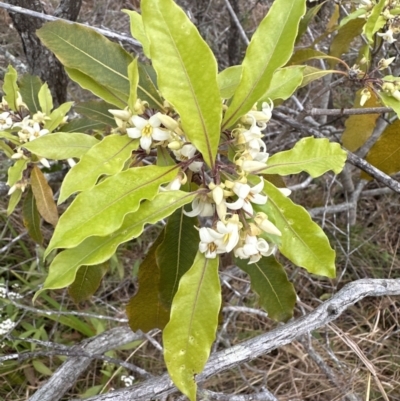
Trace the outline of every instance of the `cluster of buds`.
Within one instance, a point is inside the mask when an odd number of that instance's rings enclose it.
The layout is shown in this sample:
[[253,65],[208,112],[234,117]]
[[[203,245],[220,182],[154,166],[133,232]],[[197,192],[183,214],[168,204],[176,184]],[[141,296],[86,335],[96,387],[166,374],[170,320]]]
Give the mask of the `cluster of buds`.
[[[171,109],[168,113],[152,112],[145,103],[138,100],[134,110],[109,110],[114,116],[118,127],[117,131],[139,140],[141,148],[148,154],[155,148],[161,146],[170,150],[177,163],[182,167],[176,179],[167,185],[163,190],[176,190],[188,180],[185,172],[188,168],[201,184],[190,210],[184,213],[190,217],[198,216],[205,218],[205,225],[199,229],[200,242],[199,249],[208,258],[214,258],[221,254],[233,252],[236,257],[249,260],[249,263],[256,263],[261,257],[271,255],[275,250],[275,244],[281,233],[265,213],[258,211],[256,207],[261,207],[267,203],[267,197],[264,193],[264,179],[256,173],[265,169],[268,157],[263,131],[272,117],[273,102],[262,104],[261,111],[254,108],[242,117],[234,129],[223,132],[223,137],[227,137],[227,141],[219,145],[223,147],[227,145],[230,149],[230,160],[225,160],[221,155],[216,162],[217,167],[208,175],[201,155],[193,144],[186,137],[177,115]],[[283,193],[288,196],[290,191],[282,188]],[[273,245],[266,242],[272,238]],[[142,113],[141,117],[137,114],[139,109]]]
[[400,101],[400,80],[396,81],[390,82],[384,82],[382,85],[382,90],[397,100]]

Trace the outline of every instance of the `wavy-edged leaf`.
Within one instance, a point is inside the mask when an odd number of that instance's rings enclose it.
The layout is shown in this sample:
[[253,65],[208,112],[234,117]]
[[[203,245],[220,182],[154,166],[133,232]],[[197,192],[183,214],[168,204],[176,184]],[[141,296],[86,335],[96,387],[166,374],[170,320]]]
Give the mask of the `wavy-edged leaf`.
[[157,264],[160,270],[160,286],[159,297],[163,304],[168,308],[170,308],[174,296],[178,288],[179,282],[182,276],[192,265],[196,254],[198,250],[199,238],[199,234],[195,227],[197,219],[186,216],[183,212],[183,207],[169,217],[165,230],[165,234],[162,242],[157,251]]
[[[367,154],[366,161],[385,173],[390,175],[400,171],[400,137],[399,133],[400,127],[400,120],[396,120],[395,122],[388,126]],[[369,175],[363,172],[361,174],[361,178],[366,179],[372,179]]]
[[9,108],[14,111],[18,110],[17,104],[18,92],[19,89],[17,83],[17,72],[10,64],[4,77],[4,85],[3,83],[4,99],[8,104]]
[[104,85],[102,85],[88,75],[76,69],[71,68],[64,66],[65,70],[68,74],[69,78],[77,83],[84,89],[88,90],[98,97],[108,103],[118,107],[118,108],[123,109],[127,106],[127,100],[123,100],[125,99],[125,95],[115,91],[111,91]]
[[217,77],[217,82],[219,87],[221,98],[226,99],[230,99],[234,95],[235,91],[238,86],[240,82],[242,71],[242,65],[237,65],[235,66],[231,66],[220,72]]
[[144,54],[148,58],[150,58],[150,52],[149,50],[150,44],[145,32],[143,24],[142,16],[135,11],[130,10],[126,9],[120,10],[125,13],[129,16],[130,20],[130,29],[132,37],[138,40],[142,45]]
[[296,174],[304,171],[314,178],[320,176],[328,171],[334,171],[336,175],[342,171],[347,157],[347,152],[343,150],[339,144],[331,142],[325,138],[306,137],[299,140],[292,149],[275,154],[268,159],[267,167],[262,172],[268,174],[276,174],[283,175]]
[[101,141],[93,146],[83,155],[81,159],[67,174],[62,185],[58,202],[59,204],[63,202],[72,194],[79,191],[88,190],[94,186],[101,175],[112,175],[121,172],[126,162],[131,156],[132,151],[137,149],[139,145],[138,140],[133,140],[127,136],[122,136],[117,134],[113,134],[106,137]]
[[179,114],[181,119],[183,128],[188,138],[202,154],[206,163],[213,168],[220,136],[220,125],[222,113],[222,104],[217,83],[217,64],[211,50],[183,11],[171,0],[144,0],[142,4],[142,14],[145,30],[150,42],[150,52],[154,68],[157,73],[159,89],[164,97],[172,104]]
[[108,110],[113,108],[112,105],[104,101],[88,101],[86,102],[79,103],[74,106],[74,110],[78,113],[82,115],[87,117],[92,120],[104,123],[112,127],[116,127],[115,120],[111,114]]
[[305,68],[305,66],[291,66],[279,69],[274,73],[270,86],[264,96],[260,99],[259,104],[263,102],[269,102],[269,100],[275,100],[280,99],[285,100],[289,98],[302,83],[303,79],[303,71]]
[[374,37],[375,33],[379,31],[380,29],[384,27],[387,21],[381,14],[382,10],[386,5],[386,0],[380,0],[372,9],[368,16],[367,20],[363,28],[363,33],[371,46],[374,42]]
[[296,293],[293,285],[288,279],[285,271],[282,265],[272,256],[268,257],[262,257],[257,263],[248,264],[248,260],[236,259],[235,263],[250,276],[252,290],[258,294],[260,305],[267,311],[270,318],[279,321],[287,322],[293,315],[293,311],[296,301]]
[[39,168],[35,165],[31,171],[30,180],[32,191],[35,198],[38,211],[45,221],[55,226],[58,221],[58,212],[56,204],[53,198],[53,192],[42,172]]
[[138,280],[138,291],[129,301],[126,308],[126,312],[128,319],[130,328],[135,332],[139,330],[146,332],[156,328],[163,330],[169,319],[169,311],[160,303],[159,296],[160,272],[156,260],[156,252],[157,248],[161,243],[163,239],[163,234],[162,232],[148,251],[144,260],[139,267]]
[[23,159],[19,159],[11,166],[10,166],[8,170],[8,174],[7,185],[11,187],[12,186],[22,179],[23,175],[23,173],[27,167],[28,161],[29,160]]
[[22,213],[23,215],[23,223],[25,227],[28,231],[29,236],[37,243],[41,245],[43,242],[43,238],[40,227],[41,226],[40,217],[39,213],[37,209],[35,198],[33,195],[31,188],[29,188],[23,203]]
[[89,135],[80,133],[68,133],[59,132],[39,137],[33,141],[23,144],[22,146],[31,152],[42,157],[57,160],[64,160],[70,158],[80,158],[94,146],[99,142],[99,140]]
[[221,303],[221,291],[218,273],[218,258],[208,260],[202,253],[198,252],[195,260],[190,270],[185,273],[181,279],[178,290],[174,298],[171,310],[170,320],[163,331],[164,355],[169,374],[175,385],[192,401],[196,401],[196,385],[194,376],[202,371],[210,353],[210,349],[215,337],[218,321],[218,316]]
[[136,57],[129,65],[128,68],[128,76],[130,84],[130,89],[128,101],[128,105],[131,111],[135,109],[135,105],[137,98],[137,90],[139,79],[138,65],[138,61]]
[[88,299],[96,292],[99,287],[104,276],[107,272],[110,264],[106,262],[98,265],[88,266],[81,266],[77,272],[75,279],[68,289],[69,294],[75,303],[79,303],[84,301]]
[[264,95],[268,88],[272,79],[274,71],[286,64],[292,53],[294,44],[297,34],[300,20],[304,14],[306,9],[304,0],[275,0],[272,5],[267,15],[260,24],[253,36],[247,50],[242,66],[242,74],[240,84],[236,90],[231,103],[225,114],[223,121],[223,128],[230,128],[244,114],[248,112],[259,99]]
[[42,83],[39,77],[28,74],[24,74],[19,82],[19,87],[22,98],[24,102],[28,107],[29,111],[33,114],[39,112],[40,108],[38,96],[39,91],[42,85]]
[[48,116],[50,116],[51,112],[53,109],[53,101],[51,93],[47,83],[44,83],[41,87],[38,94],[38,98],[41,111]]
[[[361,115],[352,115],[347,118],[345,122],[345,129],[342,135],[342,142],[344,147],[352,152],[353,152],[363,145],[372,134],[375,128],[376,122],[379,117],[379,114],[365,114]],[[361,94],[362,90],[357,91],[354,108],[378,107],[379,105],[376,94],[374,92],[370,91],[371,98],[367,100],[363,106],[360,105]]]
[[94,187],[79,194],[61,217],[46,252],[47,256],[54,248],[70,248],[74,247],[90,236],[106,236],[121,227],[125,216],[136,211],[139,207],[141,201],[147,199],[153,199],[156,195],[161,184],[171,181],[175,178],[177,171],[176,167],[145,166],[147,167],[134,168],[115,174]]
[[37,34],[43,43],[52,51],[65,67],[77,70],[93,79],[93,80],[119,97],[126,103],[129,96],[129,81],[127,75],[127,69],[133,58],[119,45],[110,41],[103,36],[92,29],[81,25],[62,21],[47,22],[43,27],[38,30]]
[[331,247],[328,239],[323,231],[317,224],[312,221],[308,212],[302,207],[293,203],[290,199],[286,197],[272,184],[265,180],[264,190],[268,197],[267,203],[261,207],[257,206],[255,210],[262,210],[268,215],[274,218],[276,227],[281,231],[282,235],[279,247],[280,252],[297,266],[304,267],[308,272],[329,277],[335,277],[335,252]]
[[47,289],[54,289],[66,287],[74,281],[76,273],[80,266],[87,265],[94,265],[102,263],[111,258],[119,245],[139,236],[143,231],[145,224],[154,224],[170,215],[179,208],[191,202],[194,198],[195,194],[178,191],[167,191],[159,193],[152,201],[144,201],[137,212],[128,214],[125,218],[121,227],[113,233],[106,236],[93,236],[86,239],[75,248],[65,250],[56,255],[50,266],[48,276],[43,286],[43,289],[35,294],[35,298],[43,291]]

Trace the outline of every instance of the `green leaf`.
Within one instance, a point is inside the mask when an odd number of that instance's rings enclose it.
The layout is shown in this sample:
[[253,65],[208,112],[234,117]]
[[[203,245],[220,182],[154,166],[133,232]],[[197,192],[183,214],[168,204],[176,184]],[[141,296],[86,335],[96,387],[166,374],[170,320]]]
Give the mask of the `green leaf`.
[[45,221],[55,226],[58,221],[58,212],[57,207],[53,198],[53,192],[42,172],[35,164],[32,169],[30,177],[30,181],[33,194],[35,198],[38,211]]
[[[344,147],[352,152],[354,152],[364,144],[372,134],[375,128],[376,122],[379,117],[379,114],[365,114],[361,115],[352,115],[347,118],[345,122],[345,129],[342,135],[342,142]],[[354,104],[354,108],[379,107],[379,103],[375,92],[370,91],[371,98],[367,100],[363,106],[360,105],[362,90],[356,92],[356,98]]]
[[99,131],[97,130],[103,131],[107,126],[106,124],[84,117],[82,118],[77,118],[72,120],[68,123],[60,127],[60,132],[74,133],[78,132],[84,132],[93,133],[93,131]]
[[165,148],[161,146],[158,146],[157,149],[157,158],[156,162],[158,166],[171,166],[176,165],[176,163],[171,156],[168,150],[168,149]]
[[323,3],[318,4],[313,7],[311,7],[300,21],[298,33],[296,37],[296,43],[297,45],[303,35],[305,33],[311,22],[318,13],[325,3],[325,1],[321,2]]
[[232,66],[227,68],[218,74],[217,78],[217,82],[219,87],[220,93],[221,98],[226,99],[230,99],[234,94],[240,82],[242,72],[242,68],[241,64],[236,66]]
[[130,158],[133,150],[136,150],[139,144],[138,140],[133,140],[126,135],[122,136],[117,134],[113,134],[106,137],[100,142],[91,147],[82,157],[80,161],[67,173],[62,185],[58,202],[59,204],[63,202],[72,194],[79,191],[88,190],[94,186],[101,175],[112,175],[122,171],[125,164]]
[[303,62],[307,61],[321,57],[322,58],[330,58],[327,54],[312,48],[306,48],[304,49],[300,49],[295,52],[290,59],[289,64],[291,65],[305,63]]
[[42,245],[43,241],[43,237],[40,228],[40,216],[36,206],[36,202],[30,187],[23,202],[22,214],[23,212],[23,223],[25,227],[28,231],[29,236],[38,244]]
[[93,236],[86,239],[75,248],[65,250],[56,255],[49,268],[49,274],[44,284],[43,289],[35,294],[35,299],[43,290],[61,288],[68,286],[74,281],[76,273],[79,267],[85,265],[96,265],[104,262],[111,258],[119,245],[141,235],[143,231],[145,224],[154,224],[170,215],[176,210],[186,204],[190,203],[194,199],[195,195],[180,191],[167,191],[159,193],[152,201],[145,201],[136,213],[131,213],[126,216],[121,227],[113,233],[106,236]]
[[386,0],[380,0],[372,9],[363,28],[363,32],[370,45],[373,45],[374,41],[374,37],[375,33],[379,31],[380,29],[384,27],[387,22],[381,15],[381,13],[386,4]]
[[4,100],[6,100],[10,109],[14,111],[18,111],[17,102],[18,95],[17,76],[17,72],[10,64],[4,77],[3,92],[4,90]]
[[53,375],[53,371],[50,369],[42,362],[40,360],[34,359],[32,362],[32,364],[35,370],[41,374],[47,376],[51,376]]
[[116,127],[115,120],[111,114],[108,110],[113,108],[112,104],[102,101],[89,101],[83,102],[75,105],[74,110],[78,113],[89,118],[90,120],[101,122],[108,125],[112,127]]
[[331,170],[338,174],[342,171],[347,158],[347,152],[343,150],[339,144],[330,142],[325,138],[317,139],[313,137],[307,137],[299,140],[291,150],[280,152],[274,155],[268,159],[267,166],[263,173],[284,175],[295,174],[305,171],[313,177],[318,177],[326,172]]
[[169,319],[169,311],[160,303],[159,296],[160,272],[156,260],[156,253],[157,247],[161,244],[163,237],[162,232],[149,250],[144,260],[139,267],[138,280],[138,284],[139,288],[137,293],[131,298],[126,308],[126,313],[129,321],[129,325],[132,331],[142,330],[144,333],[156,328],[163,330]]
[[142,101],[147,101],[150,107],[163,111],[164,110],[163,101],[159,93],[157,85],[157,79],[156,74],[152,66],[143,64],[139,62],[138,64],[139,76],[139,82],[137,90],[138,96]]
[[49,117],[53,108],[53,101],[51,93],[46,82],[41,87],[38,94],[38,98],[41,111],[47,115]]
[[249,264],[247,260],[236,259],[235,263],[250,276],[252,290],[258,294],[260,305],[267,311],[270,318],[279,321],[285,322],[293,317],[293,311],[296,301],[296,295],[293,284],[288,279],[286,273],[282,265],[272,256],[268,257],[263,257],[256,263]]
[[73,102],[66,102],[58,107],[58,108],[52,111],[50,115],[50,120],[46,120],[44,126],[44,128],[49,130],[51,132],[58,128],[71,108],[73,104]]
[[17,136],[5,131],[0,131],[0,138],[4,138],[6,139],[17,146],[19,146],[22,144]]
[[335,70],[324,70],[309,66],[306,66],[304,70],[303,71],[303,80],[301,84],[301,87],[303,87],[314,81],[319,79],[327,75],[338,72]]
[[127,75],[127,69],[133,58],[119,45],[110,41],[103,36],[92,29],[81,25],[62,21],[47,22],[43,27],[38,30],[37,34],[41,40],[57,57],[65,67],[75,69],[86,75],[126,103],[129,96],[129,81]]
[[260,99],[259,103],[265,102],[269,102],[269,100],[273,100],[280,99],[284,100],[288,99],[301,84],[303,80],[303,71],[305,68],[305,66],[291,66],[289,67],[281,68],[274,73],[271,83],[267,91],[264,96]]
[[[400,102],[389,94],[384,92],[385,91],[382,91],[378,92],[378,95],[383,104],[387,107],[391,107],[396,114],[397,114],[398,118],[400,118]],[[388,77],[385,77],[385,81],[386,79]]]
[[156,257],[160,272],[160,301],[169,309],[171,306],[173,298],[178,288],[179,282],[182,276],[192,265],[198,249],[199,239],[199,234],[195,227],[198,219],[187,217],[183,212],[183,207],[169,217],[165,230],[165,234],[162,243],[158,248]]
[[70,158],[80,158],[94,146],[100,142],[96,138],[86,134],[78,133],[67,133],[59,132],[39,137],[33,141],[25,143],[22,146],[31,152],[42,157],[55,160],[64,160]]
[[19,202],[21,198],[22,194],[22,190],[19,188],[17,188],[11,195],[9,199],[9,201],[7,209],[7,216],[11,215],[15,209]]
[[136,57],[129,65],[128,68],[128,74],[130,85],[130,90],[128,102],[128,105],[131,111],[135,110],[135,106],[137,98],[137,90],[139,79],[138,65],[138,61]]
[[79,194],[61,217],[46,252],[47,256],[54,248],[71,248],[77,245],[90,236],[100,235],[104,236],[112,233],[121,226],[126,215],[134,212],[138,209],[141,201],[145,199],[153,199],[159,190],[160,185],[173,180],[177,173],[177,169],[169,167],[147,166],[138,168],[132,168],[114,175],[105,180],[93,188]]
[[297,266],[304,267],[308,272],[329,277],[335,277],[335,252],[330,245],[328,239],[323,231],[317,224],[312,221],[310,216],[306,210],[302,207],[293,203],[290,199],[286,197],[272,184],[265,180],[264,192],[268,195],[268,201],[263,207],[255,207],[256,210],[263,211],[269,216],[273,216],[276,227],[282,232],[281,244],[279,246],[280,252]]
[[39,101],[38,96],[39,91],[42,86],[42,83],[39,77],[28,74],[24,74],[21,79],[19,83],[20,92],[23,100],[26,105],[27,105],[29,110],[32,114],[37,113],[40,109]]
[[[388,126],[367,154],[366,161],[385,173],[390,175],[400,171],[400,137],[399,133],[400,125],[400,120],[396,120],[395,122]],[[366,179],[372,179],[369,175],[363,172],[362,171],[361,178]]]
[[76,274],[75,280],[68,289],[68,293],[77,304],[84,301],[88,299],[96,292],[100,285],[102,280],[108,269],[108,263],[102,263],[102,264],[90,266],[84,266],[80,267]]
[[240,84],[236,90],[231,103],[225,114],[223,122],[223,128],[228,128],[234,125],[237,120],[244,114],[248,112],[253,106],[266,92],[271,82],[274,72],[279,68],[286,64],[292,53],[295,40],[297,35],[299,22],[305,12],[305,0],[275,0],[272,5],[267,15],[260,24],[253,36],[247,50],[242,66],[242,74]]
[[217,66],[216,61],[210,49],[186,15],[172,0],[143,0],[142,5],[142,13],[145,30],[150,42],[150,52],[154,68],[157,72],[159,89],[168,102],[172,104],[180,116],[183,128],[188,138],[202,154],[206,163],[213,168],[220,136],[220,126],[222,111],[222,104],[217,83]]
[[12,158],[11,157],[14,153],[13,149],[9,146],[2,140],[0,140],[0,150],[2,150],[8,158]]
[[150,44],[145,32],[143,24],[142,16],[138,13],[136,11],[132,11],[127,9],[120,10],[125,13],[129,16],[130,20],[130,28],[132,37],[138,40],[142,45],[144,54],[148,58],[150,58]]
[[340,21],[339,28],[341,28],[349,22],[349,21],[357,19],[368,12],[366,8],[358,8],[353,12],[348,15]]
[[171,310],[170,320],[163,332],[164,356],[169,374],[175,385],[192,401],[196,401],[196,384],[193,377],[202,371],[210,353],[210,349],[215,337],[218,321],[218,316],[221,304],[221,291],[218,273],[218,258],[212,259],[207,259],[199,251],[191,268],[181,279],[178,290],[174,298]]
[[65,66],[64,67],[67,73],[71,80],[75,81],[77,83],[83,88],[88,90],[101,99],[108,103],[118,107],[118,108],[123,109],[127,106],[127,100],[124,100],[125,96],[117,92],[111,92],[106,86],[99,84],[96,80],[92,78],[88,75],[83,73],[77,69],[69,68]]
[[25,159],[21,158],[23,159],[18,159],[13,165],[9,167],[8,172],[8,176],[7,185],[11,187],[12,186],[22,179],[23,175],[23,173],[27,167],[27,165],[29,161]]

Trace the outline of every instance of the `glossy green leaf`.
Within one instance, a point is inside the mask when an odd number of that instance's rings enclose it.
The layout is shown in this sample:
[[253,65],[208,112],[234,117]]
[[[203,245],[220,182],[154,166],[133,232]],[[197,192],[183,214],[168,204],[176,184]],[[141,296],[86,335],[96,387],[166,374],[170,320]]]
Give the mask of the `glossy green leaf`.
[[178,288],[179,282],[182,276],[192,265],[198,249],[199,239],[199,234],[195,227],[197,219],[186,216],[183,212],[183,207],[169,217],[165,230],[165,234],[162,243],[157,250],[157,264],[160,270],[160,299],[165,306],[169,309],[172,303],[173,298]]
[[94,146],[99,142],[99,140],[89,135],[80,133],[67,133],[60,132],[41,136],[33,141],[25,143],[22,146],[31,152],[42,157],[55,160],[64,160],[70,158],[80,158]]
[[84,301],[88,299],[96,292],[99,287],[104,276],[107,273],[109,265],[108,263],[103,263],[99,265],[87,266],[81,266],[77,272],[75,279],[68,289],[69,294],[75,303],[79,303]]
[[172,304],[170,320],[163,332],[164,356],[169,374],[175,385],[192,401],[196,401],[196,390],[195,375],[202,371],[210,353],[210,349],[215,337],[218,321],[218,316],[221,304],[221,291],[218,273],[218,258],[212,259],[206,259],[204,255],[199,252],[190,270],[182,276],[179,287]]
[[341,28],[345,25],[350,21],[356,19],[358,19],[363,15],[367,13],[367,9],[365,8],[359,8],[345,17],[340,21],[339,28]]
[[79,244],[88,237],[97,235],[104,236],[112,233],[121,226],[126,215],[134,212],[138,209],[141,201],[145,199],[153,199],[157,193],[161,184],[172,181],[177,173],[177,169],[169,167],[147,166],[146,167],[134,168],[115,174],[94,187],[79,194],[61,217],[46,252],[47,256],[54,248],[72,248]]
[[103,36],[92,29],[81,25],[62,21],[47,22],[43,27],[38,30],[37,34],[43,43],[54,53],[64,66],[77,70],[90,77],[96,82],[126,102],[129,96],[129,81],[127,75],[127,70],[128,66],[133,59],[121,46],[108,40]]
[[292,65],[297,64],[301,64],[312,59],[314,59],[317,57],[326,58],[324,57],[329,57],[327,54],[312,48],[306,48],[304,49],[300,49],[295,52],[290,59],[289,63],[287,64]]
[[40,217],[39,213],[37,209],[36,202],[30,187],[23,202],[22,214],[23,216],[23,223],[25,227],[28,231],[29,236],[37,243],[41,245],[43,242],[43,238],[40,227],[41,225]]
[[58,212],[56,204],[53,198],[53,192],[41,170],[35,165],[32,169],[30,177],[31,188],[36,201],[36,205],[39,212],[45,221],[55,226],[58,221]]
[[44,128],[49,130],[51,132],[55,130],[64,120],[65,116],[67,115],[71,108],[73,104],[73,102],[66,102],[61,105],[57,108],[52,111],[50,115],[50,119],[45,121]]
[[272,5],[267,15],[260,24],[253,36],[249,45],[242,66],[242,74],[240,84],[236,90],[231,103],[225,114],[223,122],[223,128],[228,128],[234,125],[237,120],[244,114],[248,112],[253,106],[266,92],[271,82],[274,72],[279,68],[286,64],[292,53],[295,40],[297,35],[299,22],[305,12],[305,0],[275,0]]
[[39,91],[42,86],[42,83],[39,77],[28,74],[24,74],[21,79],[19,83],[20,92],[23,100],[26,105],[27,105],[29,110],[32,114],[37,113],[40,109],[39,101],[38,96]]
[[139,79],[138,65],[138,61],[136,57],[129,65],[128,68],[128,76],[130,84],[130,89],[128,103],[130,110],[135,110],[135,106],[137,98],[137,90]]
[[19,202],[21,198],[22,194],[22,190],[19,188],[17,188],[11,195],[9,199],[9,201],[7,209],[7,216],[11,215],[15,209]]
[[150,58],[150,44],[145,32],[143,24],[142,16],[135,11],[133,11],[126,9],[121,10],[128,15],[130,19],[130,28],[132,37],[138,40],[142,45],[144,54],[148,58]]
[[342,171],[347,157],[347,152],[343,150],[339,144],[331,142],[325,138],[306,137],[299,140],[291,150],[280,152],[270,157],[267,163],[267,168],[263,170],[263,173],[284,175],[297,174],[303,171],[307,172],[311,176],[315,178],[320,176],[328,171],[334,171],[336,175]]
[[51,93],[49,88],[48,87],[47,83],[44,83],[41,87],[38,94],[38,98],[41,111],[47,115],[49,117],[53,108],[53,101]]
[[2,138],[6,139],[17,146],[20,146],[21,144],[21,143],[18,136],[17,138],[17,136],[5,131],[0,131],[0,138]]
[[[367,154],[366,161],[385,173],[390,175],[400,171],[400,137],[399,133],[400,127],[400,120],[397,120],[388,126]],[[362,171],[361,178],[366,179],[371,179],[371,177]]]
[[302,83],[303,79],[303,71],[305,68],[305,66],[290,66],[277,70],[274,74],[270,85],[267,91],[264,96],[260,99],[259,104],[263,102],[269,102],[269,100],[273,100],[280,99],[285,100],[289,98],[294,92]]
[[138,280],[138,284],[139,288],[137,293],[132,297],[127,305],[126,310],[130,328],[135,332],[139,330],[146,332],[156,328],[163,330],[169,319],[169,311],[161,303],[159,297],[160,272],[156,260],[156,252],[157,248],[161,243],[163,239],[163,233],[161,233],[158,238],[153,244],[147,253],[146,257],[139,267]]
[[[68,286],[74,281],[76,273],[80,266],[87,265],[94,265],[102,263],[111,258],[119,245],[141,235],[143,231],[145,224],[154,224],[170,215],[176,210],[186,204],[190,203],[196,195],[180,191],[167,191],[159,193],[152,201],[144,201],[137,212],[128,214],[125,218],[121,227],[113,233],[106,236],[93,236],[86,239],[75,248],[65,250],[56,255],[49,268],[49,274],[43,286],[43,290],[61,288]],[[36,293],[35,298],[42,292],[40,291]]]
[[202,154],[206,163],[213,168],[220,136],[220,125],[222,113],[222,104],[217,83],[217,64],[211,50],[183,11],[171,0],[144,0],[141,5],[144,27],[150,42],[150,52],[154,68],[157,72],[159,88],[162,94],[174,107],[179,113],[184,131],[188,138]]
[[279,321],[285,322],[293,317],[293,311],[296,301],[296,293],[293,285],[288,279],[285,271],[282,265],[272,256],[268,257],[262,257],[257,263],[248,264],[248,260],[236,259],[235,263],[250,276],[252,290],[259,295],[259,304],[267,311],[270,318]]
[[309,8],[304,16],[300,21],[298,33],[296,37],[296,43],[297,45],[304,33],[305,33],[311,22],[326,2],[327,1],[324,1],[319,4],[318,4],[313,7]]
[[66,124],[61,126],[59,132],[69,132],[67,133],[86,132],[91,133],[95,131],[102,131],[106,129],[107,125],[103,123],[84,117],[82,118],[76,118],[72,120]]
[[235,91],[238,86],[240,82],[242,71],[242,65],[232,66],[227,68],[218,74],[217,78],[217,82],[219,87],[220,93],[221,98],[226,99],[230,99],[234,95]]
[[380,0],[372,9],[368,16],[367,20],[363,28],[363,33],[371,46],[374,42],[374,34],[384,27],[387,21],[381,14],[383,9],[386,5],[386,0]]
[[309,66],[306,66],[304,70],[303,71],[303,80],[301,84],[301,87],[303,87],[314,81],[319,79],[327,75],[329,75],[336,72],[335,70],[324,70]]
[[400,102],[389,94],[384,92],[385,91],[382,91],[378,92],[378,95],[383,104],[387,107],[391,107],[396,114],[397,114],[398,118],[400,118]]
[[11,187],[12,186],[22,179],[23,175],[28,163],[28,160],[24,159],[18,159],[13,165],[9,167],[8,172],[8,176],[7,185]]
[[77,69],[69,68],[65,66],[64,67],[67,73],[71,80],[75,81],[77,83],[83,88],[89,91],[106,102],[115,106],[123,110],[127,105],[127,100],[124,100],[125,98],[124,94],[120,94],[119,92],[111,92],[106,86],[102,85],[88,75],[82,72]]
[[62,184],[60,195],[58,201],[59,204],[63,202],[72,194],[79,191],[87,190],[93,187],[101,175],[112,175],[122,171],[125,164],[130,157],[133,150],[136,150],[139,144],[138,140],[133,140],[127,136],[121,136],[117,134],[113,134],[106,137],[100,142],[91,147],[82,157],[80,161],[68,172]]
[[4,100],[6,100],[10,109],[14,111],[18,110],[17,104],[18,92],[19,89],[17,85],[17,72],[10,64],[4,77],[4,82],[3,86],[4,96]]
[[262,207],[257,206],[256,210],[264,211],[268,215],[273,217],[276,227],[282,232],[281,243],[278,248],[282,254],[298,266],[304,267],[308,272],[324,276],[331,277],[335,277],[335,252],[331,247],[328,239],[323,231],[317,224],[312,221],[310,216],[306,210],[302,207],[293,203],[290,199],[286,197],[272,184],[265,180],[264,192],[268,195],[268,202]]
[[147,101],[150,107],[157,109],[161,111],[164,110],[163,101],[158,90],[156,73],[151,65],[148,65],[138,62],[139,78],[139,82],[137,90],[138,96],[142,101]]
[[74,110],[78,113],[89,118],[89,119],[100,122],[112,127],[116,127],[115,119],[112,115],[108,110],[113,109],[112,105],[106,102],[102,101],[88,101],[86,102],[79,103],[74,106]]

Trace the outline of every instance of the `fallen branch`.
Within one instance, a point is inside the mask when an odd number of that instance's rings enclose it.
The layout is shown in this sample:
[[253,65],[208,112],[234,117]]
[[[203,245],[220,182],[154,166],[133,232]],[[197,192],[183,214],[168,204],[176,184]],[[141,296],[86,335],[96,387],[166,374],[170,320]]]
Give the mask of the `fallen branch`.
[[371,108],[363,108],[341,109],[328,109],[312,108],[310,114],[312,116],[319,116],[323,115],[332,116],[355,115],[372,114],[380,114],[394,111],[393,109],[388,107],[373,107]]

